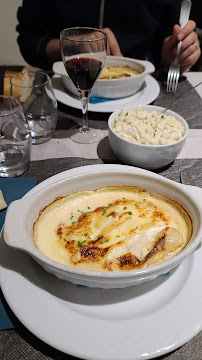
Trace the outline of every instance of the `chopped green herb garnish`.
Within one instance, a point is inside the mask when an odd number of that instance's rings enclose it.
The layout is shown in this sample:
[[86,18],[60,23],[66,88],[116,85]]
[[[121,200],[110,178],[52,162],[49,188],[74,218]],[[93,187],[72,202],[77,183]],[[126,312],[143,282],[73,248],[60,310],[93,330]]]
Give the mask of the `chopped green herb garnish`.
[[127,208],[128,207],[123,207],[123,210],[126,210]]
[[146,201],[145,197],[143,200],[144,201]]
[[87,238],[90,239],[91,239],[91,236],[88,235]]
[[164,115],[162,115],[161,118],[164,118]]
[[130,215],[132,215],[132,212],[130,211],[127,213]]
[[138,203],[133,204],[136,206],[137,206],[140,204]]
[[110,241],[107,239],[101,239],[101,243],[108,242]]
[[108,206],[112,206],[112,203],[109,203]]
[[73,221],[72,224],[76,224],[76,221]]
[[121,198],[124,199],[126,198]]
[[70,220],[72,220],[74,216],[72,215],[70,218]]
[[80,247],[87,241],[85,240],[83,241],[78,241],[77,245]]
[[87,208],[90,209],[89,205]]
[[116,235],[116,237],[120,237],[120,235]]
[[124,115],[127,116],[128,116],[128,112]]
[[102,213],[102,215],[105,215],[106,213],[106,209],[104,209]]

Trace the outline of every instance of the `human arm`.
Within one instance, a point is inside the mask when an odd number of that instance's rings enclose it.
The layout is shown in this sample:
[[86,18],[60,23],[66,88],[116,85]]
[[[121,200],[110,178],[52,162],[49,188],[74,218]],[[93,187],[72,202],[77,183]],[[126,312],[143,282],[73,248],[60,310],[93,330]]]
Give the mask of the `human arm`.
[[40,67],[46,69],[51,66],[49,60],[47,59],[45,51],[46,45],[51,39],[51,35],[49,29],[51,29],[53,23],[52,14],[47,12],[48,6],[48,0],[23,0],[22,6],[19,7],[17,14],[18,24],[16,29],[19,34],[17,39],[20,49],[21,53],[26,61],[28,63],[33,66]]
[[[123,56],[120,50],[120,48],[116,38],[113,32],[108,28],[103,28],[105,29],[101,29],[107,34],[107,55],[122,56]],[[58,39],[50,39],[46,46],[46,54],[50,62],[52,62],[52,63],[61,59],[60,50],[60,40]]]
[[122,56],[123,56],[120,49],[118,42],[113,32],[108,28],[103,28],[105,29],[101,29],[107,34],[107,55]]
[[196,62],[200,58],[201,52],[197,34],[194,32],[196,25],[195,21],[189,20],[187,24],[181,29],[179,25],[174,25],[172,34],[164,39],[161,52],[161,56],[162,62],[165,67],[169,67],[176,55],[177,45],[179,41],[182,41],[180,53],[179,57],[180,71],[182,73],[190,69]]

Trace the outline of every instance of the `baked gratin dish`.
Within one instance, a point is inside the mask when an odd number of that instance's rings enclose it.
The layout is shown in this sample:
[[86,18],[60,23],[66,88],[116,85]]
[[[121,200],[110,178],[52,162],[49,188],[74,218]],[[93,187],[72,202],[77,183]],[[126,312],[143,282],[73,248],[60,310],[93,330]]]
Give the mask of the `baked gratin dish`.
[[111,186],[92,191],[77,192],[67,196],[57,198],[50,204],[41,210],[38,218],[33,227],[33,235],[35,246],[48,257],[62,264],[88,270],[112,272],[145,268],[155,265],[175,256],[186,246],[192,236],[192,219],[181,205],[174,201],[154,193],[149,193],[145,190],[135,186]]
[[135,76],[140,74],[140,72],[127,65],[125,66],[104,66],[102,71],[99,77],[99,79],[118,79],[130,77]]

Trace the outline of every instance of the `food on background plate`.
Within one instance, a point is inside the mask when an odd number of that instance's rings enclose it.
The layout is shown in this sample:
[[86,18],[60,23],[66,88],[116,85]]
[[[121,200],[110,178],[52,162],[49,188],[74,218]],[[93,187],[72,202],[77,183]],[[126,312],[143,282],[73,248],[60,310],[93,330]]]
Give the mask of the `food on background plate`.
[[0,210],[2,210],[7,207],[7,205],[4,199],[4,197],[2,192],[0,189]]
[[104,66],[101,73],[99,77],[99,79],[118,79],[130,77],[135,76],[140,74],[140,72],[127,65],[125,66]]
[[113,129],[116,134],[125,139],[133,142],[138,144],[149,145],[164,145],[171,144],[179,140],[183,137],[185,133],[185,129],[182,123],[172,116],[159,113],[155,111],[149,112],[139,107],[136,111],[130,111],[122,109],[119,114],[115,120],[114,129]]
[[116,271],[131,270],[148,267],[162,262],[178,254],[189,242],[192,232],[192,222],[188,214],[181,205],[174,201],[154,193],[149,193],[145,190],[135,186],[111,186],[92,191],[77,192],[67,196],[57,198],[50,204],[40,211],[39,216],[33,227],[33,238],[36,247],[48,257],[60,263],[82,269],[100,271]]

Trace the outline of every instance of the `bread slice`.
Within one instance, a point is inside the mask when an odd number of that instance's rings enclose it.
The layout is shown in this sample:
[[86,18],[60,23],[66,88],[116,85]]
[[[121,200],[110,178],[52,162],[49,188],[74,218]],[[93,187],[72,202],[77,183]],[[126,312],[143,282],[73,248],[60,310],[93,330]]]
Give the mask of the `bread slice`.
[[[11,95],[19,99],[21,103],[25,102],[28,98],[30,95],[32,91],[32,87],[34,79],[34,76],[29,73],[28,73],[26,68],[24,68],[20,73],[12,71],[7,71],[5,72],[4,81],[4,94],[5,96],[9,96]],[[12,94],[11,91],[10,79],[14,76],[15,76],[15,84],[12,88]]]

